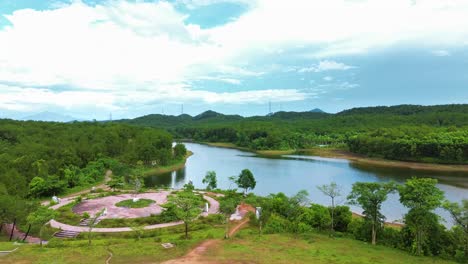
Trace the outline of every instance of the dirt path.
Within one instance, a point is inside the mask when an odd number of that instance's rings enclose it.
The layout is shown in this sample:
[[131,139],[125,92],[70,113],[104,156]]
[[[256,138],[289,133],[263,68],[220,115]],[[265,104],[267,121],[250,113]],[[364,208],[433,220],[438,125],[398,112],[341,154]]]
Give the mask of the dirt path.
[[[209,248],[212,248],[220,245],[223,240],[217,239],[210,239],[203,242],[183,257],[163,262],[163,264],[169,264],[188,263],[195,264],[202,263],[215,264],[219,262],[213,261],[208,261],[204,258],[205,254]],[[246,218],[239,222],[231,229],[229,233],[229,237],[231,237],[241,229],[247,225],[250,219]]]

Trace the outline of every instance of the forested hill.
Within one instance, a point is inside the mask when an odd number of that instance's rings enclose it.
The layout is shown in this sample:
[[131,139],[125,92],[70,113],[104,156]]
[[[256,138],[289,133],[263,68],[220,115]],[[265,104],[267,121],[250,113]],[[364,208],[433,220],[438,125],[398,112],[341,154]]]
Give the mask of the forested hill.
[[319,145],[329,145],[335,147],[344,148],[353,152],[375,157],[402,160],[445,163],[468,163],[468,104],[438,106],[403,105],[387,107],[374,107],[356,108],[333,114],[317,112],[278,112],[264,116],[242,117],[238,115],[224,115],[210,110],[194,117],[187,115],[174,116],[156,115],[150,115],[130,120],[123,120],[117,121],[135,125],[161,128],[169,130],[176,138],[192,139],[201,141],[222,142],[227,142],[257,150],[274,149],[291,149],[310,148]]

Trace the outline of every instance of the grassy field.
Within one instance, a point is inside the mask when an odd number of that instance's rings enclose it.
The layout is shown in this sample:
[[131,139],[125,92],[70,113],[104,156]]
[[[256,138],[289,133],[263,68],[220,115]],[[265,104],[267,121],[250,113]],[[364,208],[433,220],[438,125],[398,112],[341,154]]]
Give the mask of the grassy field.
[[[100,236],[96,235],[93,240],[91,247],[87,246],[87,241],[84,234],[83,239],[64,241],[55,239],[42,249],[37,245],[24,245],[16,246],[9,242],[0,242],[0,250],[9,250],[19,247],[18,251],[0,258],[0,263],[104,263],[109,256],[110,251],[113,255],[111,263],[159,263],[166,260],[178,258],[186,254],[203,241],[209,239],[219,239],[203,254],[201,261],[212,263],[319,263],[373,264],[414,263],[454,263],[437,258],[413,256],[406,252],[400,250],[382,246],[373,246],[367,243],[347,238],[331,238],[323,234],[308,234],[295,237],[289,234],[258,235],[257,231],[252,229],[244,229],[229,240],[223,240],[224,228],[220,227],[210,227],[190,232],[191,240],[186,240],[182,238],[183,229],[178,227],[147,234],[148,236],[137,241],[131,233]],[[174,243],[176,247],[169,249],[164,249],[160,243]]]
[[[22,245],[17,252],[4,257],[0,257],[0,263],[4,263],[8,264],[19,263],[57,264],[62,263],[84,263],[88,264],[97,263],[104,263],[109,256],[109,250],[113,255],[111,263],[157,263],[182,256],[195,246],[205,239],[214,238],[221,238],[224,233],[223,228],[210,228],[205,230],[194,231],[190,233],[192,239],[186,240],[181,238],[182,233],[167,234],[163,234],[153,237],[143,238],[139,240],[132,238],[102,238],[96,237],[93,241],[91,247],[87,246],[87,239],[66,241],[58,240],[50,242],[50,244],[41,249],[38,245]],[[160,244],[168,242],[176,244],[175,248],[165,249]],[[0,242],[0,248],[6,248],[11,249],[12,243]]]
[[297,238],[287,234],[259,235],[250,230],[243,230],[232,239],[224,241],[217,246],[209,250],[205,256],[206,261],[212,261],[218,263],[266,263],[270,264],[277,263],[322,263],[326,264],[331,263],[381,264],[406,263],[454,263],[447,261],[435,258],[413,256],[403,251],[382,246],[375,246],[359,241],[346,238],[331,238],[325,235],[317,234],[310,234]]

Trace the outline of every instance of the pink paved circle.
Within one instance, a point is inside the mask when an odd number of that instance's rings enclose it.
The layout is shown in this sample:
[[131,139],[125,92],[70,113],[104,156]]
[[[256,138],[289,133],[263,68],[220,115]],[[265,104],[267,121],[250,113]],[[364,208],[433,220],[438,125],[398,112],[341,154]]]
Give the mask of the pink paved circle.
[[[172,192],[168,191],[161,191],[156,193],[143,193],[135,195],[133,194],[124,194],[99,198],[89,200],[85,200],[73,208],[73,212],[80,214],[87,212],[92,216],[107,207],[107,214],[102,216],[101,219],[112,218],[134,218],[147,217],[151,215],[156,215],[161,213],[163,209],[160,205],[167,203],[167,197]],[[116,203],[125,200],[132,199],[135,197],[142,199],[149,199],[157,202],[143,208],[128,208],[116,206]]]

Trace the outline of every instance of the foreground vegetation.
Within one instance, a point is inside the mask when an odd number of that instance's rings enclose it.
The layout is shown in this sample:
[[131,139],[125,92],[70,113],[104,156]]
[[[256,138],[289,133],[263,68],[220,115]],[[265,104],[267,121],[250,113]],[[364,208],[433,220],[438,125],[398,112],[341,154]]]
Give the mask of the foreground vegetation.
[[[27,245],[19,246],[19,250],[13,254],[2,258],[2,263],[103,263],[109,256],[110,251],[113,255],[110,263],[158,263],[166,260],[175,259],[184,255],[198,244],[207,239],[219,239],[219,243],[204,254],[203,261],[214,261],[222,263],[321,263],[436,263],[453,263],[442,259],[423,257],[415,257],[399,250],[381,246],[374,247],[366,243],[347,238],[331,238],[325,234],[312,233],[299,236],[295,236],[288,234],[265,234],[260,236],[255,228],[244,230],[229,240],[221,240],[223,233],[222,228],[209,228],[192,232],[190,240],[181,239],[179,234],[162,234],[138,240],[131,238],[98,238],[94,240],[92,248],[87,246],[86,240],[80,240],[60,242],[54,241],[49,245],[41,249],[38,245]],[[0,242],[0,248],[13,249],[12,243]],[[176,244],[174,248],[165,249],[160,245],[167,242]]]
[[[113,255],[111,263],[156,263],[182,256],[190,249],[203,240],[218,237],[222,237],[223,229],[200,226],[200,230],[191,231],[191,239],[188,240],[181,237],[182,228],[174,228],[163,231],[149,233],[137,241],[133,233],[121,235],[117,234],[100,237],[98,235],[93,240],[93,245],[89,247],[86,239],[66,240],[65,241],[56,239],[50,241],[48,245],[42,248],[38,245],[24,245],[20,246],[18,251],[5,257],[0,258],[0,263],[42,263],[46,264],[53,263],[103,263],[109,256],[111,251]],[[173,243],[176,247],[166,249],[161,246],[162,243]],[[7,247],[12,243],[0,242],[0,247]]]
[[326,264],[331,263],[344,263],[369,264],[380,263],[384,264],[403,263],[453,263],[450,261],[434,258],[411,256],[402,251],[382,246],[371,246],[367,243],[347,238],[332,238],[327,235],[314,233],[304,234],[299,236],[295,236],[290,234],[270,234],[259,236],[256,230],[251,229],[242,231],[230,240],[223,241],[219,246],[208,251],[204,260],[229,263],[322,263]]
[[[103,183],[107,171],[112,171],[112,180],[106,184],[111,188],[126,186],[141,186],[141,178],[146,170],[183,164],[187,155],[185,146],[178,144],[173,148],[173,137],[163,130],[138,128],[122,124],[89,122],[77,123],[24,122],[9,120],[0,120],[0,226],[4,223],[10,223],[27,233],[34,235],[38,235],[44,223],[55,216],[54,212],[48,211],[39,207],[40,200],[54,196],[65,195],[84,190]],[[80,220],[78,215],[73,218],[70,214],[66,219],[75,222]],[[71,207],[66,207],[60,210],[67,210],[71,211]]]

